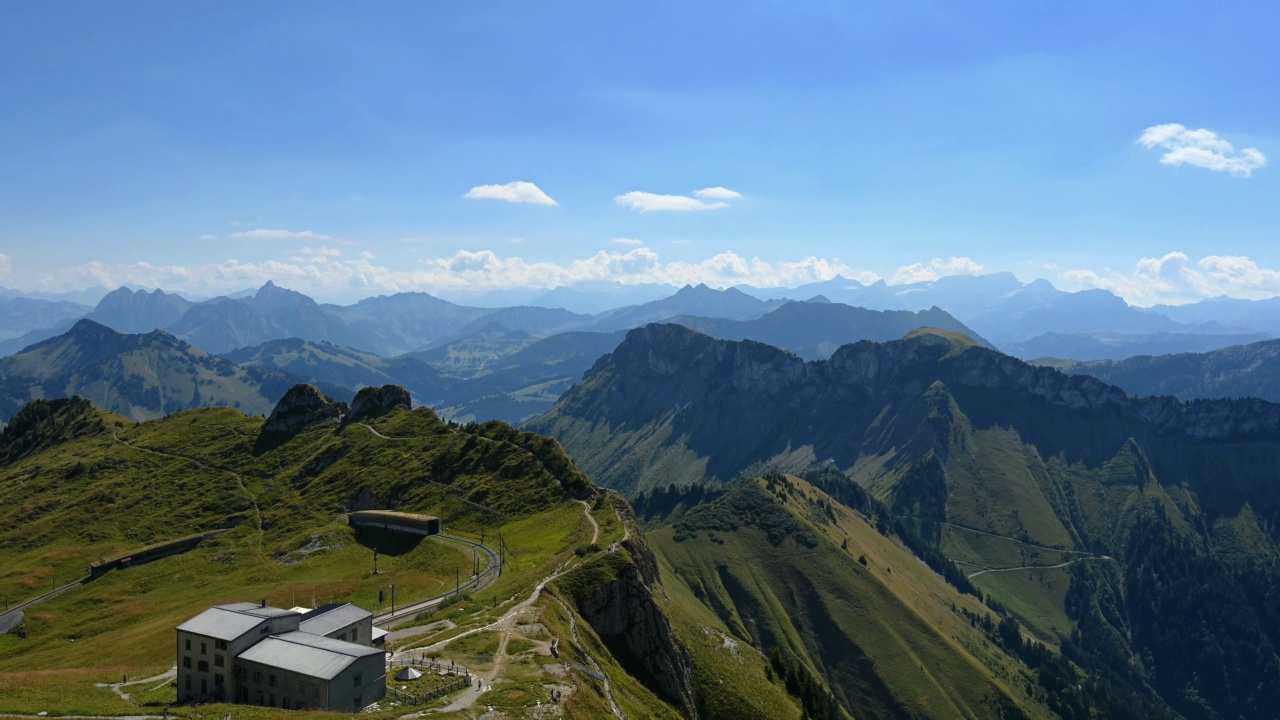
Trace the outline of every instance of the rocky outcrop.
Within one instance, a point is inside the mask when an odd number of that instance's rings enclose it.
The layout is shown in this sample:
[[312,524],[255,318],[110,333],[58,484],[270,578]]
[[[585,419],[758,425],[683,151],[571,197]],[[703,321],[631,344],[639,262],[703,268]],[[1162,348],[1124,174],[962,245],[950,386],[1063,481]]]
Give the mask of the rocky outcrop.
[[621,545],[622,553],[612,553],[619,558],[629,556],[630,562],[620,562],[614,578],[578,600],[578,610],[624,667],[657,694],[678,708],[686,718],[698,718],[691,680],[690,655],[676,635],[669,620],[655,599],[655,592],[661,590],[657,558],[639,533],[634,531]]
[[407,410],[412,409],[412,398],[410,392],[402,386],[389,384],[378,387],[366,387],[361,389],[353,400],[347,421],[353,422],[385,415],[398,407],[402,407]]
[[310,384],[298,384],[291,388],[277,404],[268,418],[262,429],[263,435],[276,436],[284,436],[291,435],[314,426],[337,423],[348,413],[349,409],[346,403],[335,401]]

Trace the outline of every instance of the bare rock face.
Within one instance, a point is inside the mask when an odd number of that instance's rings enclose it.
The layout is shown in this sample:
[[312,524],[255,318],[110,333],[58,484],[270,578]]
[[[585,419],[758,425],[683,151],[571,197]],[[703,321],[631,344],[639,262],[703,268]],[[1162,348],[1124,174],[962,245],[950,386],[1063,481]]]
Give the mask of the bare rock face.
[[381,387],[365,387],[358,392],[351,405],[351,410],[348,421],[356,421],[381,416],[399,407],[412,409],[412,398],[410,392],[404,387],[397,385],[385,385]]
[[654,592],[660,581],[656,558],[640,533],[635,532],[621,544],[633,561],[625,565],[613,580],[579,603],[579,611],[617,658],[653,690],[680,709],[683,715],[694,720],[698,717],[692,686],[689,653],[676,636],[669,620],[655,600]]
[[311,427],[327,424],[336,424],[348,413],[349,409],[346,403],[333,400],[310,384],[299,384],[290,389],[277,404],[261,430],[264,435],[291,435]]

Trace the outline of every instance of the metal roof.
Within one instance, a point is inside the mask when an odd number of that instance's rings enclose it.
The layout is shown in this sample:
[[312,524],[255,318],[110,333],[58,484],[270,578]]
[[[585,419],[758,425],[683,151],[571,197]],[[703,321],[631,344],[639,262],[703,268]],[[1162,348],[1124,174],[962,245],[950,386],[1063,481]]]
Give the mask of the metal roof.
[[176,629],[220,640],[232,641],[253,630],[268,619],[221,607],[213,607],[182,624]]
[[384,654],[383,650],[328,638],[299,631],[295,631],[265,638],[239,655],[238,660],[244,660],[316,678],[328,680],[335,677],[359,658]]
[[327,635],[365,619],[372,617],[372,613],[352,604],[343,604],[339,605],[325,605],[304,615],[298,630],[318,635]]
[[292,610],[287,610],[270,606],[260,605],[256,603],[246,602],[235,603],[216,606],[214,607],[243,613],[263,618],[279,617],[293,614],[297,614]]

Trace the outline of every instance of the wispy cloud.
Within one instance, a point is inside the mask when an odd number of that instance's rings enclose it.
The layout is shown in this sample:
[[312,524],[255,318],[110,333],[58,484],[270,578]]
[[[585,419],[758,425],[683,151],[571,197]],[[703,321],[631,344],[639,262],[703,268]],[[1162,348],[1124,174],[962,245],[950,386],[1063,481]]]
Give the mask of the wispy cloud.
[[646,244],[641,240],[632,238],[620,237],[611,240],[611,244],[633,246],[640,246]]
[[12,256],[0,253],[0,279],[6,279],[11,275],[12,269]]
[[204,241],[211,241],[220,239],[219,236],[212,234],[202,234],[196,239]]
[[1181,304],[1212,297],[1225,296],[1249,299],[1263,299],[1280,295],[1280,271],[1259,266],[1253,259],[1243,256],[1206,256],[1193,263],[1185,253],[1175,251],[1158,258],[1141,258],[1132,272],[1120,272],[1109,269],[1099,271],[1080,269],[1063,272],[1061,276],[1068,288],[1100,288],[1110,290],[1134,305]]
[[938,258],[931,260],[928,264],[918,263],[899,267],[893,277],[888,281],[892,284],[905,284],[934,281],[944,276],[957,275],[980,275],[984,266],[967,257],[952,257],[947,259]]
[[723,187],[713,187],[695,191],[687,195],[658,194],[640,191],[631,191],[615,197],[614,202],[638,212],[669,211],[689,211],[712,210],[729,207],[727,200],[742,199],[742,194]]
[[1164,164],[1178,167],[1185,164],[1218,172],[1227,172],[1238,177],[1249,177],[1253,171],[1266,165],[1267,157],[1256,148],[1245,148],[1237,152],[1232,144],[1211,131],[1204,129],[1191,130],[1180,124],[1172,123],[1148,127],[1136,142],[1148,149],[1159,147],[1165,151],[1160,160]]
[[[270,240],[279,239],[324,240],[332,240],[330,236],[314,232],[310,230],[296,231],[281,229],[258,228],[250,230],[232,233],[229,237],[236,239]],[[207,238],[211,236],[201,236]]]
[[511,203],[520,203],[553,206],[557,205],[556,201],[548,195],[533,183],[524,181],[516,181],[504,184],[492,184],[475,186],[463,196],[469,199],[485,199],[498,200]]

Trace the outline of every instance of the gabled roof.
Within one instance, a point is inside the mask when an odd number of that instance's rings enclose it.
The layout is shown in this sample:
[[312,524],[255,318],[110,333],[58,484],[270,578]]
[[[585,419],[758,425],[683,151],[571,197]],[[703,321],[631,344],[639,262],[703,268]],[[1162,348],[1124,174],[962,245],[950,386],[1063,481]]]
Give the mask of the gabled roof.
[[318,635],[326,635],[363,620],[372,617],[372,613],[352,604],[328,604],[304,614],[298,630]]
[[238,660],[248,661],[320,679],[332,679],[360,658],[384,654],[383,650],[315,635],[306,632],[296,631],[267,637],[239,655]]
[[251,631],[269,619],[238,612],[221,607],[213,607],[180,625],[177,630],[184,631],[221,640],[232,641]]

